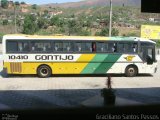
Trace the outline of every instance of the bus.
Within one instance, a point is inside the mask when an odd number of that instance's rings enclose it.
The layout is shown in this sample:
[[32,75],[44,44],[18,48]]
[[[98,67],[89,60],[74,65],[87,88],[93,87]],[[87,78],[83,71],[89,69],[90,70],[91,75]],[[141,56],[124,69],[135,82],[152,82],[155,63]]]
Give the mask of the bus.
[[135,37],[100,37],[88,36],[90,37],[84,36],[49,36],[27,35],[20,35],[12,34],[3,36],[2,44],[3,48],[2,52],[3,56],[3,67],[4,71],[8,74],[36,74],[40,77],[49,77],[53,74],[109,74],[113,73],[118,74],[124,74],[129,77],[132,77],[137,75],[143,73],[151,74],[156,72],[157,68],[157,64],[155,52],[155,46],[157,44],[153,41],[147,39]]

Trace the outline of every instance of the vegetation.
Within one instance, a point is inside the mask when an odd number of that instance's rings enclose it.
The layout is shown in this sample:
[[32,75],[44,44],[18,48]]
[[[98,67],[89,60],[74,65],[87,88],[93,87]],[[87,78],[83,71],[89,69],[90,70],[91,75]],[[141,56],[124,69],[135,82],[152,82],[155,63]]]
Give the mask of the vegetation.
[[8,1],[6,0],[1,0],[1,4],[2,8],[6,8],[4,9],[8,8]]
[[31,8],[36,10],[37,9],[37,5],[35,4],[34,4],[31,6],[33,7]]
[[15,3],[14,4],[18,6],[19,5],[20,5],[19,1],[15,1]]
[[[25,2],[21,2],[17,1],[13,3],[17,6],[16,9],[17,18],[16,16],[17,31],[20,33],[29,34],[38,34],[49,35],[53,34],[76,35],[85,35],[85,36],[89,35],[104,36],[108,36],[109,34],[109,7],[107,6],[95,6],[89,7],[67,8],[62,8],[49,6],[45,6],[45,7],[34,4],[31,6],[26,7],[20,5],[26,4],[27,5]],[[155,22],[149,21],[149,18],[154,17],[152,18],[158,17],[156,18],[160,17],[160,15],[154,14],[145,14],[140,12],[140,8],[135,7],[121,6],[113,6],[113,21],[112,36],[140,36],[140,28],[141,24],[153,24],[160,25],[160,22]],[[5,33],[14,33],[15,30],[8,32],[5,28],[5,31],[2,27],[7,28],[7,25],[11,25],[13,28],[15,24],[14,7],[14,6],[5,10],[7,9],[0,9],[3,11],[0,11],[0,15],[5,16],[5,18],[0,19],[0,28],[1,32]],[[8,0],[1,0],[3,8],[8,7],[8,2],[5,2]],[[29,11],[27,12],[22,12],[23,7],[25,8],[23,10],[27,9]]]
[[[109,36],[109,29],[107,28],[103,28],[100,32],[96,32],[96,34],[94,35],[99,36]],[[112,36],[118,36],[119,31],[117,29],[113,28],[111,34],[112,32]]]
[[35,17],[32,15],[27,15],[24,20],[23,29],[23,33],[26,34],[34,34],[38,29],[38,27],[36,23],[36,17]]
[[21,3],[22,4],[26,4],[23,0]]
[[5,25],[9,24],[8,23],[8,20],[6,19],[4,20],[3,20],[2,24]]
[[4,34],[2,33],[0,33],[0,43],[2,43],[2,38]]
[[160,40],[155,41],[156,43],[156,47],[159,48],[160,48]]
[[123,36],[130,37],[130,36],[134,37],[138,36],[137,33],[133,32],[129,32],[131,33],[123,34]]

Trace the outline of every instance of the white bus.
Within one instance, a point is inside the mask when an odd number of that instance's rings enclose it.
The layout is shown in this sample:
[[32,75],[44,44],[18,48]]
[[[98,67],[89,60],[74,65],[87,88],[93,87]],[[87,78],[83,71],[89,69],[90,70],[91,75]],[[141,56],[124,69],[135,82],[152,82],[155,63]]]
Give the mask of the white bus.
[[25,35],[5,35],[2,40],[3,50],[3,67],[5,71],[9,74],[36,74],[40,77],[48,77],[54,74],[102,74],[117,73],[124,74],[130,77],[135,76],[142,73],[148,73],[150,74],[156,72],[157,66],[155,51],[155,42],[147,39],[138,38],[130,37],[99,37],[65,36],[47,36]]

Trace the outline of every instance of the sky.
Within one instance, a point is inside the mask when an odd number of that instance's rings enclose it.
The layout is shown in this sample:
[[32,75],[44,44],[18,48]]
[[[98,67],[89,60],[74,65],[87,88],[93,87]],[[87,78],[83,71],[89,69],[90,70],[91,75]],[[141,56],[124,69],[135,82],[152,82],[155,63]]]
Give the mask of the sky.
[[80,0],[14,0],[12,1],[17,1],[21,2],[24,1],[25,3],[34,4],[41,4],[54,3],[62,3],[69,2],[73,2],[82,1]]

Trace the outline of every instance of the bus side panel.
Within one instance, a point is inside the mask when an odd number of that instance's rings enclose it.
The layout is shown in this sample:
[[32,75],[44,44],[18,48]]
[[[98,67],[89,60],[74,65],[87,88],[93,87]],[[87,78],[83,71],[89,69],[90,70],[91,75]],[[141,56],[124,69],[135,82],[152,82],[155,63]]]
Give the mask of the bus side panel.
[[125,73],[125,71],[126,67],[130,65],[134,65],[137,66],[139,73],[144,73],[145,71],[144,72],[145,69],[143,67],[143,63],[141,59],[138,55],[132,54],[123,54],[111,68],[107,73]]
[[108,70],[110,70],[112,66],[116,63],[119,58],[120,58],[121,54],[96,54],[96,55],[87,65],[82,71],[81,74],[106,74]]
[[53,63],[52,66],[52,74],[66,74],[73,73],[74,69],[73,71],[74,68],[74,65],[71,63]]
[[[44,62],[14,62],[5,62],[4,64],[4,68],[7,68],[7,72],[10,74],[37,74],[37,69],[39,65],[45,64],[51,67],[52,71],[52,74],[97,74],[116,73],[124,73],[127,66],[133,64],[137,66],[138,68],[139,73],[153,73],[155,69],[154,69],[156,65],[149,65],[154,67],[153,68],[152,70],[150,66],[145,63],[142,62],[138,55],[134,55],[124,54],[125,55],[117,54],[83,54],[85,55],[81,55],[75,62],[48,62],[50,63]],[[150,67],[148,68],[146,70],[146,67]]]

